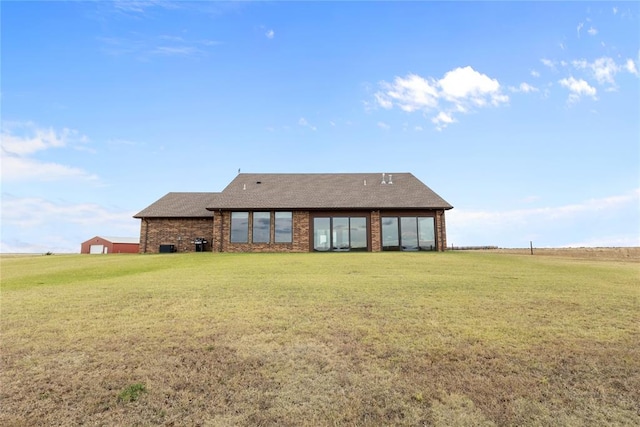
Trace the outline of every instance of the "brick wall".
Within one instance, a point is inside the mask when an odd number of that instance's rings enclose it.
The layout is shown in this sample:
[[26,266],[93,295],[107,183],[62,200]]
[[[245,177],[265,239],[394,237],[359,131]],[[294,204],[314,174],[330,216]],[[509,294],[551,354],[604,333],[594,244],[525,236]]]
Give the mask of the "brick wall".
[[[230,220],[231,214],[227,210],[220,213],[216,213],[213,224],[215,240],[212,248],[214,252],[309,252],[309,215],[308,211],[292,211],[292,233],[293,241],[290,243],[230,243]],[[275,217],[272,213],[271,218],[271,242],[274,242],[275,224]],[[249,215],[249,234],[248,241],[252,242],[252,215]]]
[[[195,246],[192,242],[195,237],[204,237],[208,242],[205,247],[205,251],[222,252],[309,252],[312,239],[310,227],[311,217],[309,211],[293,211],[293,242],[289,243],[230,243],[230,212],[225,211],[215,213],[214,218],[153,218],[143,219],[141,224],[140,247],[140,253],[158,253],[160,245],[169,244],[175,245],[178,252],[195,252]],[[380,211],[372,211],[369,217],[369,227],[371,251],[375,252],[382,251]],[[437,245],[437,250],[442,251],[447,250],[446,234],[445,211],[441,210],[435,212],[435,222]],[[271,241],[274,242],[274,215],[271,215]],[[249,215],[249,242],[252,240],[252,215]],[[393,214],[406,215],[406,212],[393,212]],[[414,214],[424,214],[423,210]]]
[[437,251],[445,251],[447,248],[446,232],[445,211],[441,210],[436,212],[436,230],[438,238],[437,243]]
[[211,251],[211,244],[213,237],[213,218],[146,218],[141,220],[140,249],[140,253],[158,253],[160,245],[170,244],[175,245],[177,252],[195,252],[195,244],[191,243],[194,238],[200,237],[205,238],[208,242],[205,246],[205,251]]
[[371,247],[372,252],[380,252],[382,249],[381,228],[380,211],[372,211],[370,218]]

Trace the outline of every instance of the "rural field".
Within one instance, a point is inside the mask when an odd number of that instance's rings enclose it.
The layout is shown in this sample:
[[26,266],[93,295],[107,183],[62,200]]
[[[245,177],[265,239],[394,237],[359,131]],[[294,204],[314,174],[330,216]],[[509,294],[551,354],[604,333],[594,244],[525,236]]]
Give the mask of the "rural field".
[[435,253],[220,254],[0,256],[1,279],[0,426],[70,425],[331,426],[640,426],[640,250],[620,250],[546,251],[457,251]]

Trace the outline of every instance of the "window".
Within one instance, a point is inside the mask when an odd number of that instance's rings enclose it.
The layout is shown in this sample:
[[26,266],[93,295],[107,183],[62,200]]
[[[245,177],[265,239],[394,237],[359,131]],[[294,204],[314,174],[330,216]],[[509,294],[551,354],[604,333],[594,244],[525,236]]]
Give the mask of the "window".
[[401,249],[405,251],[413,251],[418,250],[417,217],[400,217],[401,245]]
[[420,250],[429,250],[431,251],[436,249],[435,244],[434,219],[433,217],[418,217],[418,225],[419,247]]
[[275,212],[275,243],[292,243],[292,212]]
[[353,252],[353,250],[367,250],[367,225],[365,217],[350,217],[350,248]]
[[392,250],[415,251],[419,250],[428,251],[436,250],[434,223],[434,217],[382,217],[382,236],[383,250]]
[[330,218],[314,218],[314,251],[330,251]]
[[270,243],[271,227],[271,216],[270,212],[253,212],[253,216],[252,239],[253,243]]
[[332,219],[332,251],[349,251],[349,217],[336,217]]
[[249,222],[248,220],[249,216],[249,212],[231,212],[231,234],[230,241],[233,243],[248,243],[248,226]]
[[398,217],[382,217],[382,240],[383,250],[400,250],[398,228]]
[[314,251],[347,251],[362,250],[366,251],[368,249],[367,228],[367,221],[366,217],[318,217],[314,219],[313,227],[314,245]]

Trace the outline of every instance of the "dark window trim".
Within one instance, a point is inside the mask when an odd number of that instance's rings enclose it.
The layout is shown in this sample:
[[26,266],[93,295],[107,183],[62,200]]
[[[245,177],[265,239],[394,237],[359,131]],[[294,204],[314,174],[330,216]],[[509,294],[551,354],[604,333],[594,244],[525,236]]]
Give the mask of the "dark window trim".
[[[309,219],[310,224],[309,229],[309,248],[310,252],[364,252],[371,251],[371,217],[369,212],[355,211],[319,211],[315,212],[310,212]],[[325,251],[319,251],[315,249],[315,224],[314,222],[316,218],[324,218],[329,219],[330,240],[329,245],[329,250]],[[348,218],[348,229],[349,249],[334,249],[333,234],[333,218]],[[351,218],[365,218],[366,242],[366,246],[363,248],[351,248]]]
[[[381,247],[382,251],[402,251],[411,252],[424,251],[428,252],[433,251],[437,251],[438,245],[437,220],[435,210],[433,213],[425,214],[424,212],[421,214],[415,214],[409,210],[405,212],[391,212],[393,213],[386,212],[380,215]],[[417,248],[407,249],[403,249],[402,242],[402,223],[401,219],[402,217],[416,218],[417,244]],[[398,234],[398,246],[383,246],[382,223],[384,218],[397,218]],[[419,233],[419,218],[433,218],[434,236],[433,245],[428,249],[424,249],[421,245]]]
[[[294,211],[290,210],[239,210],[235,211],[229,211],[229,230],[228,235],[230,244],[270,245],[292,245],[294,238]],[[260,212],[269,213],[269,241],[257,242],[254,241],[254,225],[255,221],[254,214]],[[232,241],[233,229],[233,216],[238,213],[247,213],[247,241]],[[276,241],[276,213],[290,213],[290,239],[286,241]]]
[[[262,211],[250,211],[251,215],[251,244],[270,244],[272,241],[272,216],[273,216],[271,211],[266,211],[260,210]],[[257,213],[265,213],[269,215],[269,232],[267,237],[267,241],[255,241],[255,224],[256,226],[255,215]]]
[[[252,215],[250,215],[251,211],[231,211],[229,218],[229,242],[232,244],[245,244],[249,243],[251,236],[250,237],[251,223],[251,219]],[[247,215],[246,240],[242,241],[233,241],[233,232],[234,228],[233,227],[234,223],[233,219],[234,213],[246,213]]]
[[[293,243],[294,225],[294,215],[293,211],[287,210],[278,210],[276,211],[272,211],[273,229],[273,244],[284,245],[291,244]],[[276,238],[277,233],[276,230],[276,219],[277,213],[290,213],[290,239],[286,241],[278,241]]]

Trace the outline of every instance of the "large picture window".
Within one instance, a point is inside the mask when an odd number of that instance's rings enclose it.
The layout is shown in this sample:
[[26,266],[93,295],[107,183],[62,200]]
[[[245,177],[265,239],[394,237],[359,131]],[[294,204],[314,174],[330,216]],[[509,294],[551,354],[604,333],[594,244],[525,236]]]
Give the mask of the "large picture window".
[[275,212],[275,243],[292,243],[292,231],[293,225],[292,216],[292,212]]
[[252,239],[253,243],[270,243],[271,227],[271,216],[270,212],[253,212]]
[[314,243],[314,250],[323,252],[328,251],[350,251],[361,250],[366,251],[368,246],[367,229],[366,217],[318,217],[314,219],[313,227]]
[[[291,243],[293,225],[292,212],[277,212],[273,213],[268,211],[258,211],[254,212],[231,212],[230,243],[249,243],[249,230],[251,227],[251,243]],[[275,232],[272,234],[272,227]]]
[[431,251],[436,250],[434,223],[434,217],[406,217],[382,217],[382,236],[383,250],[418,251],[416,250]]
[[233,243],[247,243],[248,241],[249,212],[231,212],[231,232],[230,241]]

